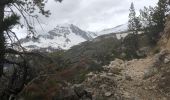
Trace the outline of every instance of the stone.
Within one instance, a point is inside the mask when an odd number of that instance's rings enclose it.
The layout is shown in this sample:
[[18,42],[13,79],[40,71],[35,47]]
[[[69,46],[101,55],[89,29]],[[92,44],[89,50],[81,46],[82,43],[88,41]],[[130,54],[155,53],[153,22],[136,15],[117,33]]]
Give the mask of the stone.
[[100,88],[104,88],[108,86],[106,84],[102,84],[101,86],[100,84]]
[[132,80],[131,76],[127,75],[125,77],[126,80],[131,81],[132,81]]
[[[83,88],[85,87],[81,84],[78,84],[74,85],[74,91],[77,97],[78,95],[79,99],[77,100],[83,99],[84,100],[88,100],[86,99],[91,100],[92,100],[92,96],[91,92],[88,91]],[[73,99],[68,99],[69,100],[75,100]],[[64,99],[64,100],[68,100],[66,99]]]
[[130,98],[130,94],[127,92],[125,92],[123,93],[124,97],[129,98]]
[[109,97],[113,94],[111,92],[107,92],[104,94],[106,97]]
[[88,77],[91,77],[95,74],[93,72],[89,72],[91,73],[87,74]]
[[113,73],[107,73],[108,76],[113,76]]
[[144,74],[143,79],[147,79],[155,75],[158,71],[158,69],[156,68],[151,67],[151,68],[145,70]]
[[165,64],[169,63],[170,61],[168,58],[165,58],[164,61]]
[[146,90],[148,90],[148,88],[146,87],[143,88]]
[[143,85],[143,83],[141,82],[139,82],[134,85],[137,87],[139,87]]

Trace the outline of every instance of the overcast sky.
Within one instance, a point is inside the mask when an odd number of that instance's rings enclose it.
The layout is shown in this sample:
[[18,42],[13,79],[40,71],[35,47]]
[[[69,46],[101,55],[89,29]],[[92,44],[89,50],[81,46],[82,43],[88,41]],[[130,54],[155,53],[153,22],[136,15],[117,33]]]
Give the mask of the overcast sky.
[[[61,3],[57,3],[53,1],[55,0],[48,0],[48,2],[46,8],[50,10],[52,14],[49,18],[40,17],[41,23],[43,27],[44,30],[41,29],[39,25],[36,25],[37,31],[41,33],[47,32],[52,29],[58,24],[63,24],[67,23],[74,24],[85,30],[94,31],[98,31],[102,30],[106,28],[111,28],[121,24],[127,23],[128,20],[129,8],[132,1],[134,2],[135,8],[137,12],[145,6],[150,6],[148,5],[155,6],[158,0],[63,0],[63,2]],[[25,35],[19,35],[19,37],[23,37]],[[26,31],[20,31],[23,33]]]

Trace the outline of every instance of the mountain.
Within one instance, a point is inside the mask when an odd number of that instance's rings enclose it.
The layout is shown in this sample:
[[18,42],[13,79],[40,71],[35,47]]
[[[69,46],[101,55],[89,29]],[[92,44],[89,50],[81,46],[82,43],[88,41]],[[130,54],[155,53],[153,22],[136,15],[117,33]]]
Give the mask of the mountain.
[[105,29],[99,32],[98,31],[98,35],[112,34],[115,34],[118,39],[121,39],[119,38],[124,37],[128,35],[128,23],[120,25],[119,25],[113,28],[111,28]]
[[102,36],[100,37],[101,39],[104,34],[104,38],[109,37],[115,37],[118,39],[119,39],[128,35],[128,25],[127,23],[125,24],[119,25],[113,28],[105,29],[99,32],[93,32],[85,31],[76,26],[72,24],[66,24],[58,25],[53,29],[49,31],[49,32],[45,34],[41,34],[39,35],[35,38],[24,38],[20,40],[21,44],[28,50],[38,50],[48,52],[56,51],[58,49],[62,49],[67,50],[71,48],[72,46],[77,45],[81,43],[86,41],[90,41],[99,36]]
[[85,41],[89,41],[96,37],[97,37],[96,33],[87,31],[85,31],[76,26],[72,24],[65,24],[61,25],[58,25],[52,30],[45,34],[41,34],[39,35],[35,38],[24,38],[20,40],[21,44],[27,49],[30,50],[39,50],[41,49],[43,51],[52,51],[58,49],[68,49],[73,46]]
[[113,28],[111,28],[105,29],[99,32],[99,34],[103,35],[104,34],[116,33],[120,33],[128,31],[128,24],[127,23],[125,24],[119,25]]

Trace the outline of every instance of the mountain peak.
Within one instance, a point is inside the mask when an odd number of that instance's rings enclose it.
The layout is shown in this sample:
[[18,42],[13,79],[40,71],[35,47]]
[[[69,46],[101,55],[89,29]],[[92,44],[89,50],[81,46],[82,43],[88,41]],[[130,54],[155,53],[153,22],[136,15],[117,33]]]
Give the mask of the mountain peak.
[[[21,39],[21,41],[22,45],[28,49],[29,50],[42,49],[46,48],[48,49],[50,46],[50,50],[60,49],[68,49],[75,45],[76,45],[82,42],[91,40],[97,36],[95,33],[91,32],[85,31],[76,26],[72,24],[59,24],[61,25],[57,25],[54,29],[50,31],[46,34],[44,34],[38,35],[36,40],[34,39],[26,39],[28,38]],[[48,51],[49,51],[49,50],[45,50]],[[52,48],[54,49],[51,49]]]

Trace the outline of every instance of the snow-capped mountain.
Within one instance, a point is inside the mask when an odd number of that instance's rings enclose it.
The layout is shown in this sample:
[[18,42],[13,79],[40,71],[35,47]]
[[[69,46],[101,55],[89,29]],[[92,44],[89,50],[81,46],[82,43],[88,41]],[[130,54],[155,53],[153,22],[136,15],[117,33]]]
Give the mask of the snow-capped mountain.
[[129,33],[128,30],[128,23],[120,25],[119,25],[113,28],[105,29],[99,32],[98,31],[98,35],[112,34],[114,34],[115,37],[119,39],[126,37]]
[[85,41],[89,41],[98,36],[95,33],[91,32],[85,31],[76,26],[72,24],[65,24],[63,25],[58,25],[52,30],[45,34],[41,34],[39,35],[35,38],[24,38],[20,40],[21,43],[26,49],[31,50],[40,49],[44,49],[46,51],[52,51],[56,49],[68,49],[73,46]]
[[55,51],[57,49],[62,49],[66,50],[70,48],[75,45],[77,45],[82,42],[87,41],[89,41],[99,36],[107,34],[113,34],[119,39],[128,35],[128,24],[124,24],[117,26],[113,28],[105,29],[99,32],[93,32],[85,31],[76,26],[72,24],[61,24],[63,25],[58,25],[52,30],[45,34],[41,34],[39,35],[35,38],[26,38],[20,39],[21,44],[28,50],[38,50],[51,52],[49,51]]
[[121,33],[129,31],[128,30],[128,24],[127,23],[125,24],[119,25],[113,28],[105,29],[99,32],[98,34],[101,35],[113,33]]

